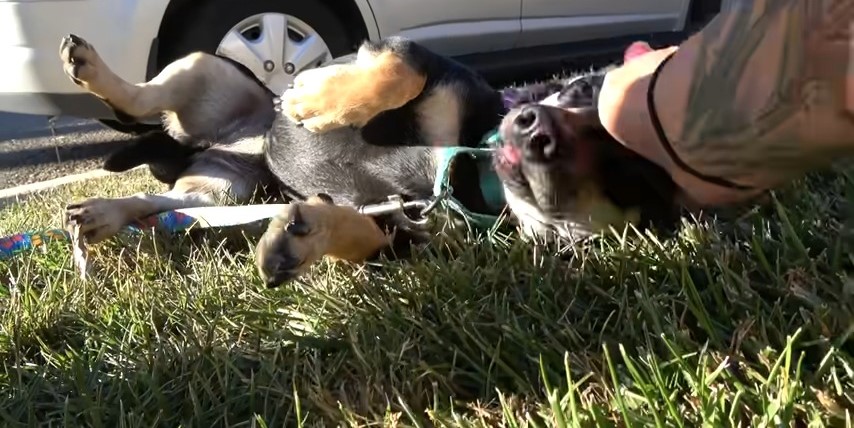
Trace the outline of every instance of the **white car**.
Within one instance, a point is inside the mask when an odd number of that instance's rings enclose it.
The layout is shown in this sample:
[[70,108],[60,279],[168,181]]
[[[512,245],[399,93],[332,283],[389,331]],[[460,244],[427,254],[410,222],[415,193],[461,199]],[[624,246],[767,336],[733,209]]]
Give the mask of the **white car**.
[[[63,75],[58,56],[59,38],[72,32],[93,43],[107,64],[119,75],[130,82],[145,82],[172,60],[195,50],[221,54],[243,63],[276,93],[281,93],[296,73],[353,51],[363,39],[375,40],[392,35],[402,35],[418,41],[440,53],[458,58],[478,69],[479,63],[485,72],[514,64],[529,66],[582,53],[577,47],[618,50],[634,37],[646,37],[653,33],[682,34],[691,24],[706,19],[720,7],[720,1],[692,0],[0,0],[0,103],[0,111],[45,115],[65,115],[96,119],[119,130],[132,129],[117,122],[103,103],[79,89]],[[614,42],[618,36],[627,36],[620,44]]]

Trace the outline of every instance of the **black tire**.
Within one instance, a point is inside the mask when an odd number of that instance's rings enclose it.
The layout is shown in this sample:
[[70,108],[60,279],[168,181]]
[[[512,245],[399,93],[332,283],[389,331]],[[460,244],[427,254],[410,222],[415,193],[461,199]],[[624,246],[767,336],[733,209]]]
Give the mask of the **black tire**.
[[333,57],[343,55],[351,51],[351,43],[348,39],[344,24],[324,5],[317,0],[280,1],[259,0],[210,0],[203,2],[197,2],[199,6],[187,6],[168,18],[167,28],[160,35],[157,69],[160,70],[173,61],[189,53],[196,51],[214,53],[227,32],[242,20],[257,14],[275,12],[297,17],[313,28],[325,42]]

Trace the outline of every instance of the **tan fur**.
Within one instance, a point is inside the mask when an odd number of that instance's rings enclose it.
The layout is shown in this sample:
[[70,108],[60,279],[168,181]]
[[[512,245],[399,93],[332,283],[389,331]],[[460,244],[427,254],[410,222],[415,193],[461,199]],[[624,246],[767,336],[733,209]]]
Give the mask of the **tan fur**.
[[417,111],[426,133],[425,137],[433,146],[453,146],[459,144],[458,138],[462,124],[462,107],[460,103],[460,92],[453,87],[445,85],[434,87],[419,105]]
[[[261,263],[268,252],[281,252],[282,248],[276,248],[275,245],[285,245],[287,254],[301,261],[293,272],[303,274],[310,266],[325,256],[332,260],[341,260],[351,262],[364,262],[391,244],[391,236],[382,231],[373,219],[360,213],[351,207],[336,205],[317,197],[312,197],[303,202],[290,204],[277,216],[271,221],[266,232],[256,247],[256,262]],[[286,227],[297,215],[310,231],[304,236],[296,236],[288,232]]]
[[96,243],[111,237],[126,225],[134,221],[160,212],[178,209],[233,203],[239,204],[251,202],[255,197],[264,195],[265,190],[247,171],[264,168],[262,156],[240,152],[255,150],[255,146],[260,145],[262,140],[255,138],[243,140],[229,146],[214,148],[196,155],[198,161],[193,163],[177,181],[171,190],[158,194],[149,194],[141,193],[125,197],[112,199],[102,198],[92,198],[68,207],[65,215],[81,226],[80,232],[86,236],[88,243]]
[[[259,108],[270,103],[264,90],[234,67],[217,57],[201,52],[192,53],[169,64],[156,76],[147,82],[131,84],[114,73],[102,60],[93,46],[79,38],[73,39],[65,38],[61,44],[60,55],[65,73],[77,84],[102,100],[116,110],[135,118],[147,119],[163,114],[165,126],[175,138],[195,134],[207,134],[201,130],[211,129],[211,123],[225,123],[230,116],[250,114],[253,108]],[[215,82],[221,82],[216,91],[208,90]]]
[[294,79],[294,88],[287,91],[282,95],[282,110],[284,114],[314,132],[322,132],[346,126],[363,126],[379,113],[400,107],[418,96],[424,88],[426,81],[426,76],[420,74],[396,54],[389,52],[375,54],[364,49],[360,49],[355,62],[350,64],[338,64],[304,71]]
[[[115,109],[135,117],[141,118],[163,113],[165,125],[176,139],[189,135],[202,136],[216,136],[222,123],[230,123],[232,118],[250,115],[266,108],[273,111],[269,98],[260,87],[223,60],[207,54],[195,53],[173,62],[149,82],[136,84],[128,83],[112,72],[89,43],[77,36],[67,36],[61,41],[60,54],[64,71],[74,83],[86,89]],[[66,208],[66,218],[69,225],[77,225],[88,243],[96,243],[109,238],[132,221],[163,211],[228,203],[247,203],[262,195],[270,179],[263,160],[263,137],[241,139],[227,145],[218,145],[195,155],[190,166],[181,175],[170,190],[159,194],[137,194],[116,199],[92,198]]]

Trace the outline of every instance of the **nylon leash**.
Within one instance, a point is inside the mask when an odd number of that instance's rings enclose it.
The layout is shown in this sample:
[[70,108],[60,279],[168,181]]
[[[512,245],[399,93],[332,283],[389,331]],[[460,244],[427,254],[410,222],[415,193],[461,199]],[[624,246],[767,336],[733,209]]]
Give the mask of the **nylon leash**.
[[503,191],[500,180],[491,165],[492,156],[500,140],[498,130],[494,130],[483,139],[477,147],[462,147],[456,146],[439,148],[436,175],[433,188],[433,198],[449,209],[459,214],[469,226],[481,230],[490,228],[499,221],[499,216],[471,211],[453,196],[453,189],[450,183],[451,170],[455,159],[460,156],[468,155],[474,159],[478,166],[479,182],[484,199],[491,207],[500,209],[505,203]]

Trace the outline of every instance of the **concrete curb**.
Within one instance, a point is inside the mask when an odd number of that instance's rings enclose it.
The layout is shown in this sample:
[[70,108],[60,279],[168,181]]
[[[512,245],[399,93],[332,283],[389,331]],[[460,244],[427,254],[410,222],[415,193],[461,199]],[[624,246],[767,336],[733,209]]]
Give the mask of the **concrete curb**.
[[23,202],[28,196],[43,191],[53,189],[57,187],[83,181],[110,176],[125,174],[146,167],[143,165],[121,173],[114,173],[102,169],[92,170],[86,172],[64,176],[49,180],[22,185],[0,190],[0,208],[7,206],[9,204]]

